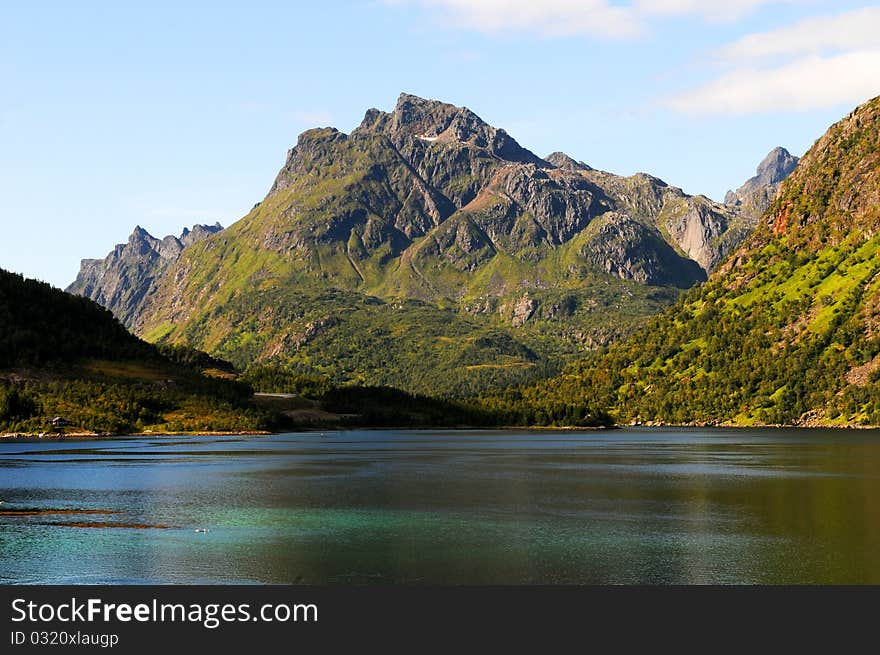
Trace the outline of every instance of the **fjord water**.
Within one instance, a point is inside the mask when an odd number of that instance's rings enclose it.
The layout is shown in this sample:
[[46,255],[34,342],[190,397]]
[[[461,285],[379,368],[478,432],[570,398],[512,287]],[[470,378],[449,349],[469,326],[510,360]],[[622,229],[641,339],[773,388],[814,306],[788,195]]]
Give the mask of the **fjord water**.
[[0,447],[0,583],[547,583],[880,583],[880,435],[873,432],[818,430],[625,429],[605,432],[361,431],[230,437],[144,437],[94,441],[7,442]]

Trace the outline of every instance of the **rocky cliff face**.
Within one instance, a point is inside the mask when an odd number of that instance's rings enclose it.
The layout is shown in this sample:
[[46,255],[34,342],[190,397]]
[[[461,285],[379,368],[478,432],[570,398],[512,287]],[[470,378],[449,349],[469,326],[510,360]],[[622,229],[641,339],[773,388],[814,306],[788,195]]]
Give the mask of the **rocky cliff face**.
[[665,240],[658,229],[637,221],[627,216],[611,213],[597,220],[597,229],[582,249],[583,256],[591,260],[605,272],[622,278],[652,285],[663,285],[687,288],[704,275],[698,263],[680,254]]
[[792,155],[785,149],[780,146],[772,150],[759,165],[755,176],[746,181],[738,190],[728,192],[725,197],[725,204],[735,208],[742,215],[754,225],[759,217],[767,210],[778,192],[780,185],[796,168],[799,158]]
[[130,326],[141,310],[163,274],[180,256],[186,248],[223,229],[218,222],[214,225],[195,225],[192,230],[185,228],[179,238],[170,235],[158,240],[138,225],[126,243],[117,245],[104,259],[86,259],[81,262],[81,268],[76,280],[65,290],[70,293],[87,297],[110,309],[123,324]]

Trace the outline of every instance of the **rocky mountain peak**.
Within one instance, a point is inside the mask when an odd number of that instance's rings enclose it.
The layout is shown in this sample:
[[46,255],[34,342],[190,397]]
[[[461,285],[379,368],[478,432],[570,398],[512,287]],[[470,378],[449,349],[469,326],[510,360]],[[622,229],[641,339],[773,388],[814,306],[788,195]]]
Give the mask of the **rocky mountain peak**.
[[782,184],[793,172],[798,165],[799,159],[791,155],[785,148],[777,147],[770,151],[757,168],[756,175],[749,179],[736,191],[730,191],[726,194],[724,204],[739,215],[741,226],[747,234],[751,232],[776,198]]
[[790,154],[785,148],[777,147],[770,152],[760,164],[758,168],[756,177],[759,182],[765,184],[778,184],[788,177],[797,165],[799,159]]
[[161,242],[140,226],[137,226],[130,235],[126,244],[117,245],[115,251],[121,252],[124,250],[130,253],[141,256],[154,251],[161,247]]
[[387,135],[399,149],[415,140],[427,146],[436,142],[470,146],[485,150],[506,161],[544,165],[543,160],[521,146],[505,130],[489,125],[470,109],[405,93],[401,93],[394,110],[388,113],[375,109],[368,110],[361,124],[353,133],[379,133]]
[[778,189],[778,185],[790,175],[798,164],[799,158],[792,155],[784,147],[776,147],[763,159],[757,168],[756,175],[748,180],[736,191],[729,191],[725,197],[725,204],[732,205],[740,205],[752,202],[756,205],[755,209],[761,214],[766,209]]
[[404,134],[428,139],[437,138],[451,130],[449,137],[455,136],[464,141],[483,138],[493,129],[469,109],[436,100],[425,99],[403,92],[399,97],[394,110],[388,113],[375,109],[368,110],[362,123],[357,131],[384,132],[394,135]]
[[572,171],[590,171],[594,169],[583,162],[575,159],[563,152],[557,151],[544,158],[547,162],[560,169]]
[[138,224],[134,229],[129,237],[129,243],[134,242],[141,241],[149,239],[155,239],[149,233],[148,231],[143,228]]
[[194,225],[192,229],[184,228],[178,240],[184,248],[189,246],[207,237],[224,229],[220,222],[216,222],[212,225],[198,224]]

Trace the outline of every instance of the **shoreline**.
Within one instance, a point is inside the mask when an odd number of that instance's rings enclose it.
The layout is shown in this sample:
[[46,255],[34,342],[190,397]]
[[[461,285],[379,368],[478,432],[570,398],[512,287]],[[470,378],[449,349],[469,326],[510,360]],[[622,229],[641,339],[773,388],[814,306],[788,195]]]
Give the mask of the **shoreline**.
[[134,437],[192,437],[215,436],[267,436],[299,432],[308,433],[340,432],[357,430],[364,431],[410,430],[415,431],[439,430],[443,431],[472,430],[495,431],[509,431],[526,430],[536,432],[592,432],[609,431],[629,428],[666,429],[707,429],[711,430],[742,429],[817,430],[863,431],[880,430],[880,426],[850,425],[789,425],[767,424],[742,425],[726,423],[711,424],[705,423],[693,423],[679,424],[650,422],[646,423],[617,424],[610,426],[420,426],[416,427],[410,426],[349,426],[305,427],[296,429],[277,431],[199,431],[177,432],[108,433],[78,432],[62,434],[16,433],[0,433],[0,442],[9,441],[77,441],[100,440]]
[[209,431],[187,432],[166,432],[117,433],[74,432],[62,434],[54,433],[49,434],[39,433],[6,433],[0,434],[0,440],[18,441],[71,440],[94,440],[130,437],[203,436],[266,436],[279,433],[267,431]]
[[625,428],[690,428],[713,429],[770,429],[791,430],[795,429],[808,430],[815,429],[838,430],[880,430],[880,425],[842,424],[823,424],[819,423],[801,424],[741,424],[727,422],[721,423],[695,422],[691,423],[640,422],[638,423],[620,424],[616,427]]
[[266,436],[295,433],[322,433],[329,432],[411,430],[415,431],[446,430],[452,431],[463,430],[485,430],[508,431],[524,430],[554,432],[588,432],[614,430],[627,426],[616,425],[591,427],[561,426],[557,427],[543,426],[408,426],[348,426],[308,427],[277,431],[216,431],[117,433],[88,433],[82,432],[61,434],[17,433],[0,433],[0,441],[51,441],[74,440],[81,441],[136,437],[186,437],[209,436]]

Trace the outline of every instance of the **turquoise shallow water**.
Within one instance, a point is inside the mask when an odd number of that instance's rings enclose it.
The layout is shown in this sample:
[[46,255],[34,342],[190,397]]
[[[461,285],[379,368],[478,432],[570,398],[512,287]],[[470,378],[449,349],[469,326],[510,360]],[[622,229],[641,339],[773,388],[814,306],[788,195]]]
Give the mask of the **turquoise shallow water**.
[[362,431],[231,437],[143,437],[108,440],[0,444],[0,583],[502,583],[549,584],[600,583],[880,583],[880,433],[851,431],[626,429],[606,432]]

